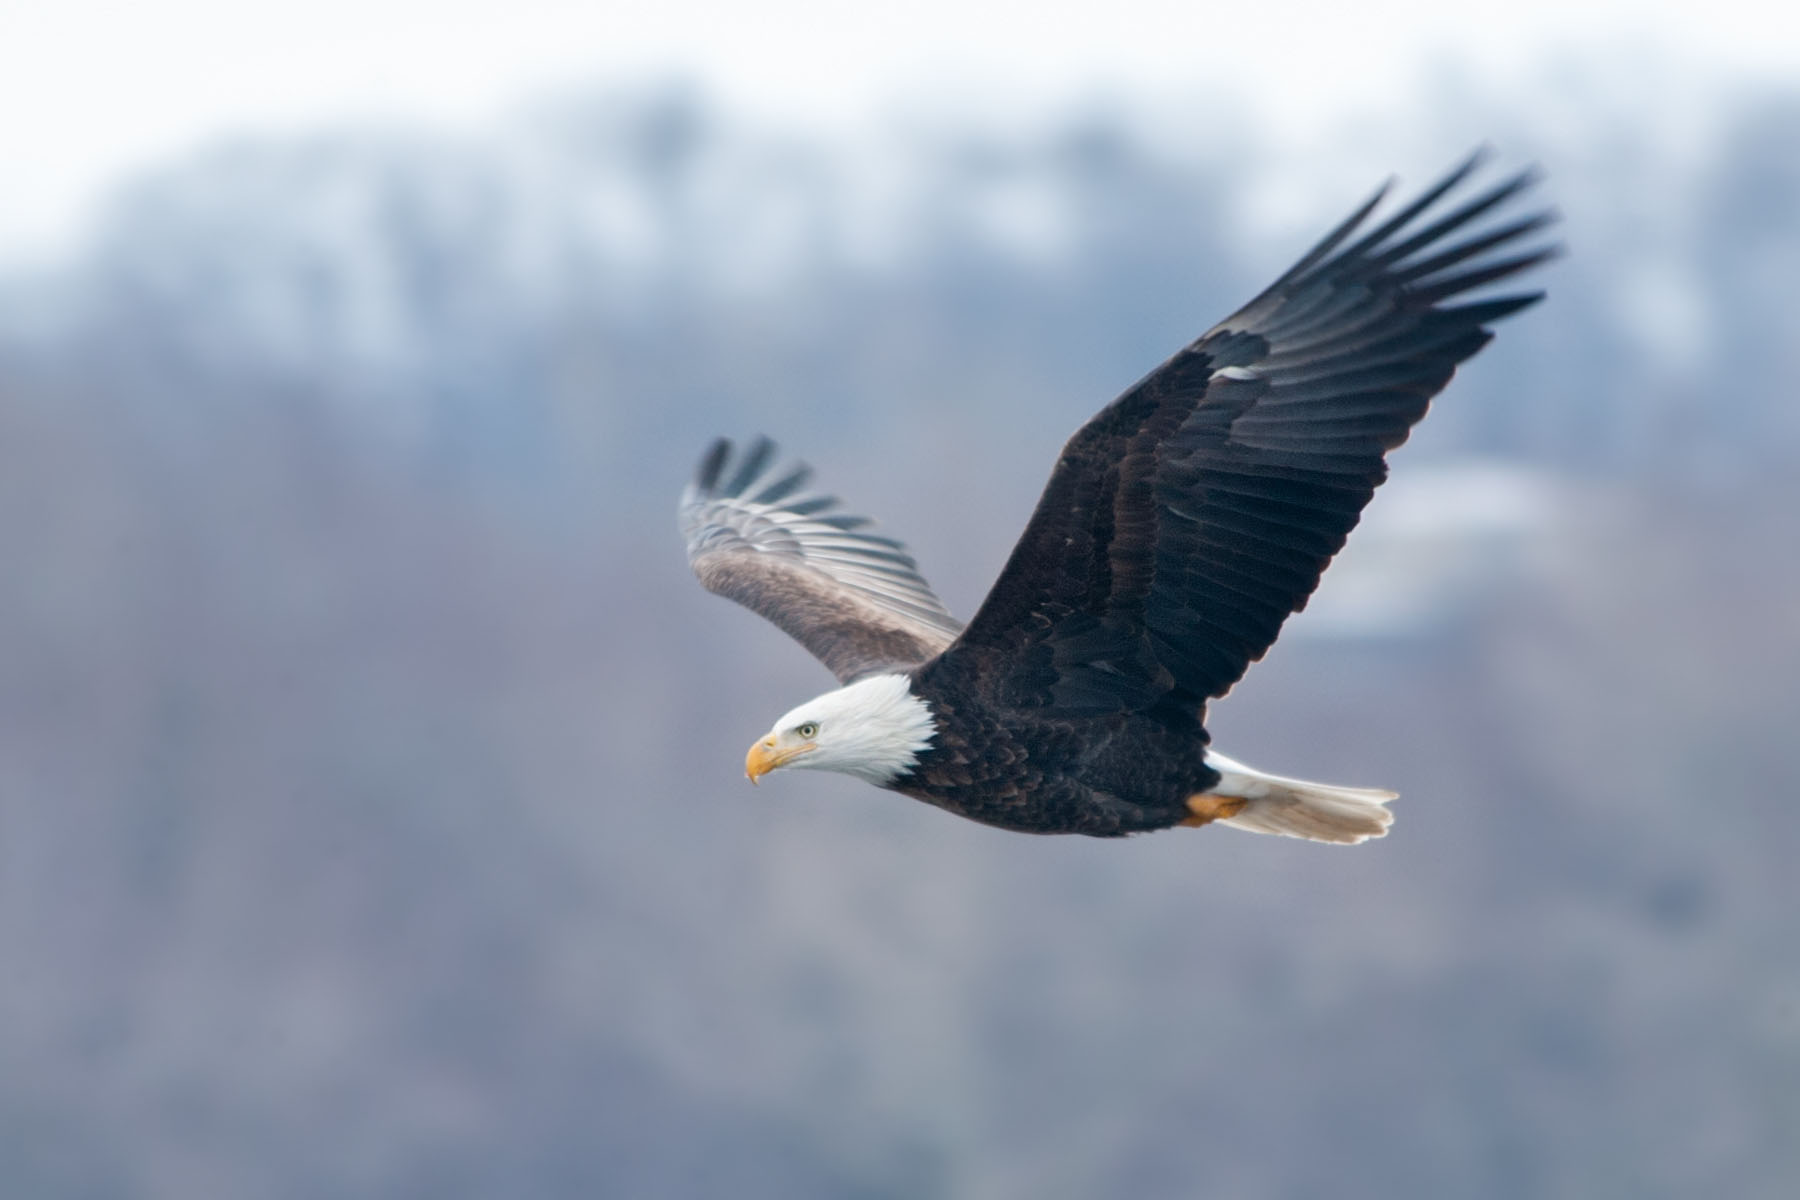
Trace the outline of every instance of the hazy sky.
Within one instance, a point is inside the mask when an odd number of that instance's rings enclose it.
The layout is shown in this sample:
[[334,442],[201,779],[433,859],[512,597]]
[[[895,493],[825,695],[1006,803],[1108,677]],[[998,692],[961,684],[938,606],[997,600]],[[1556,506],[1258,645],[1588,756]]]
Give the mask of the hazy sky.
[[758,117],[842,126],[944,87],[976,95],[983,106],[1021,114],[1084,94],[1175,95],[1207,87],[1241,97],[1246,114],[1282,137],[1313,137],[1356,112],[1380,114],[1405,101],[1433,71],[1456,70],[1497,88],[1592,73],[1670,103],[1703,104],[1751,81],[1800,77],[1800,18],[1774,4],[1727,0],[1679,5],[1606,0],[1511,0],[1464,8],[1437,0],[1365,0],[1352,4],[1207,3],[1202,0],[1114,0],[1092,5],[934,0],[875,6],[799,0],[738,4],[693,0],[568,3],[563,0],[310,0],[306,3],[173,0],[129,7],[110,0],[0,0],[0,259],[49,254],[78,228],[87,205],[118,174],[223,133],[274,131],[375,117],[469,122],[569,88],[688,76],[720,101]]

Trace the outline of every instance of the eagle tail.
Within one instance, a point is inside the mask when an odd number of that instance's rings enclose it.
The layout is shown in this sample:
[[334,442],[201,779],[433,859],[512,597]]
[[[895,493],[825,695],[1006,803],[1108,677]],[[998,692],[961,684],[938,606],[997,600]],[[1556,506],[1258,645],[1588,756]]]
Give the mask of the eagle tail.
[[1218,819],[1220,823],[1251,832],[1280,835],[1338,844],[1354,844],[1384,835],[1394,819],[1386,805],[1398,796],[1390,791],[1325,784],[1269,775],[1209,750],[1206,762],[1223,777],[1208,795],[1242,801],[1242,807]]

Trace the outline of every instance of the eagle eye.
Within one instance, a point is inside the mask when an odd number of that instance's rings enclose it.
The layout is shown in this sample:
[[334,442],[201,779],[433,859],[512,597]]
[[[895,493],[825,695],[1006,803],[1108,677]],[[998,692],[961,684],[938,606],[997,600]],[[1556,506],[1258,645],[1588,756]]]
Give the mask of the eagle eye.
[[818,732],[818,727],[817,723],[811,722],[806,722],[796,727],[795,732],[798,736],[809,739],[815,737]]

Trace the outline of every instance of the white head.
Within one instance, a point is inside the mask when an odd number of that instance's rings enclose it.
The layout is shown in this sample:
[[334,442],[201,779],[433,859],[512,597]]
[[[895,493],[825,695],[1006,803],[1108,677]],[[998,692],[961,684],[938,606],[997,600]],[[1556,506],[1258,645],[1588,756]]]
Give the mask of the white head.
[[896,673],[868,677],[804,703],[781,717],[770,732],[749,749],[745,770],[753,783],[766,773],[783,766],[839,771],[881,786],[889,783],[913,766],[936,732],[928,705],[911,692],[908,677]]

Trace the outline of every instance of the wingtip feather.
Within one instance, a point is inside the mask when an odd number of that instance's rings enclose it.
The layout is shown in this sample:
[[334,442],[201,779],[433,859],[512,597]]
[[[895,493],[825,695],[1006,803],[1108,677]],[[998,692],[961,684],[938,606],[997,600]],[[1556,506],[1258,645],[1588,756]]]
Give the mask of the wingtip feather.
[[711,444],[698,465],[694,479],[694,487],[702,493],[709,494],[713,491],[724,466],[730,457],[733,444],[729,438],[717,437]]

